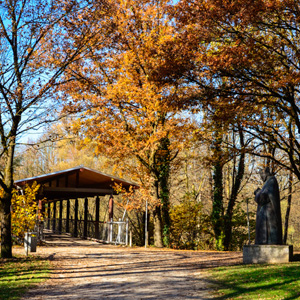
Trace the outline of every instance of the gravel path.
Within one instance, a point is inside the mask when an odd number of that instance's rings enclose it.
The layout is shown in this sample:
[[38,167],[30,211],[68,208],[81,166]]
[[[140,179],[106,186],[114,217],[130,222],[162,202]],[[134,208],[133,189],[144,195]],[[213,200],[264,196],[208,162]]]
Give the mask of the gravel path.
[[[46,237],[46,245],[38,247],[36,255],[48,257],[51,262],[51,278],[28,292],[22,299],[41,300],[61,299],[66,300],[72,299],[92,300],[105,299],[114,300],[129,299],[133,300],[142,299],[180,299],[184,300],[195,299],[212,299],[210,283],[205,277],[205,269],[222,265],[229,265],[242,263],[242,254],[238,252],[175,251],[162,249],[128,248],[119,246],[105,245],[90,241],[72,238],[66,235],[56,235],[48,233]],[[15,253],[25,250],[16,248]]]

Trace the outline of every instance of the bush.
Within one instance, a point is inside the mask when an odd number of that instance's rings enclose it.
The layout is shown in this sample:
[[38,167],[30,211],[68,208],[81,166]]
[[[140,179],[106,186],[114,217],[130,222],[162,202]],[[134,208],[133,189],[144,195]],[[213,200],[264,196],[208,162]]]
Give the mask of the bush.
[[208,227],[207,217],[202,213],[202,204],[194,200],[190,200],[188,196],[182,203],[173,207],[170,211],[171,224],[170,237],[170,247],[178,249],[204,249],[210,248],[209,242],[209,238],[207,237]]
[[36,199],[37,194],[40,186],[36,182],[31,186],[26,185],[25,190],[21,192],[17,190],[13,190],[12,203],[12,216],[11,214],[12,222],[12,235],[16,243],[22,243],[24,239],[24,233],[28,231],[33,231],[37,220],[42,218],[38,211],[38,203]]

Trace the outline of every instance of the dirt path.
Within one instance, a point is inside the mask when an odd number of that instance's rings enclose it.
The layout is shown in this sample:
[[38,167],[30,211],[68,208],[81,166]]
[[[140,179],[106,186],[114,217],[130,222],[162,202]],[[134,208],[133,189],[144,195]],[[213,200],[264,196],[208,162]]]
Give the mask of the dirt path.
[[[94,300],[103,299],[117,300],[126,299],[136,300],[141,299],[211,299],[211,292],[208,282],[205,278],[205,269],[216,266],[242,263],[242,257],[241,253],[189,251],[179,251],[137,248],[128,248],[117,246],[105,245],[90,241],[71,238],[65,235],[48,235],[46,239],[47,243],[42,247],[38,247],[36,255],[48,257],[51,261],[52,270],[50,279],[28,292],[22,299],[41,300],[61,299],[65,300],[74,299]],[[16,253],[24,249],[15,249]]]

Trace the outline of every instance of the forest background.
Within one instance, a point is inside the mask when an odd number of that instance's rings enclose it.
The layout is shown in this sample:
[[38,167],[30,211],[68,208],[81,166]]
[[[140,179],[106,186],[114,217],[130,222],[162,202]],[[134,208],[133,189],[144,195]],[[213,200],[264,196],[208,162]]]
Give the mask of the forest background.
[[[284,237],[284,242],[299,247],[299,216],[298,183],[300,178],[299,109],[299,35],[300,1],[224,1],[210,0],[200,1],[184,0],[174,3],[170,1],[77,1],[70,2],[9,1],[1,3],[1,110],[0,130],[1,144],[1,257],[11,257],[11,218],[10,211],[14,180],[81,165],[138,182],[141,188],[135,193],[118,198],[119,211],[127,209],[134,235],[135,244],[144,244],[145,201],[148,200],[150,213],[150,242],[158,247],[166,246],[183,249],[205,249],[234,250],[249,242],[247,219],[249,215],[250,238],[253,242],[254,223],[256,208],[253,191],[262,184],[257,171],[267,166],[271,167],[280,184]],[[36,130],[40,132],[42,127],[43,133],[37,138],[27,138]]]

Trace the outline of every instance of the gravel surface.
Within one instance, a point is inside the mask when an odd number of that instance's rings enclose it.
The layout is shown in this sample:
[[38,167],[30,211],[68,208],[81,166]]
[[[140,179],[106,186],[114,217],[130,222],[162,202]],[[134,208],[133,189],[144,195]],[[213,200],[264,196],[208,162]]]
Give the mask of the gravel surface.
[[[181,251],[147,248],[133,248],[101,244],[96,242],[74,238],[64,235],[58,235],[47,233],[45,245],[38,247],[35,255],[46,257],[51,261],[51,273],[50,278],[38,286],[30,290],[22,299],[41,300],[61,299],[65,300],[74,299],[90,300],[107,299],[113,300],[129,299],[133,300],[142,299],[213,299],[211,282],[206,277],[206,269],[218,266],[238,264],[242,263],[242,253],[236,252],[190,251]],[[25,251],[21,248],[14,248],[15,255]]]

